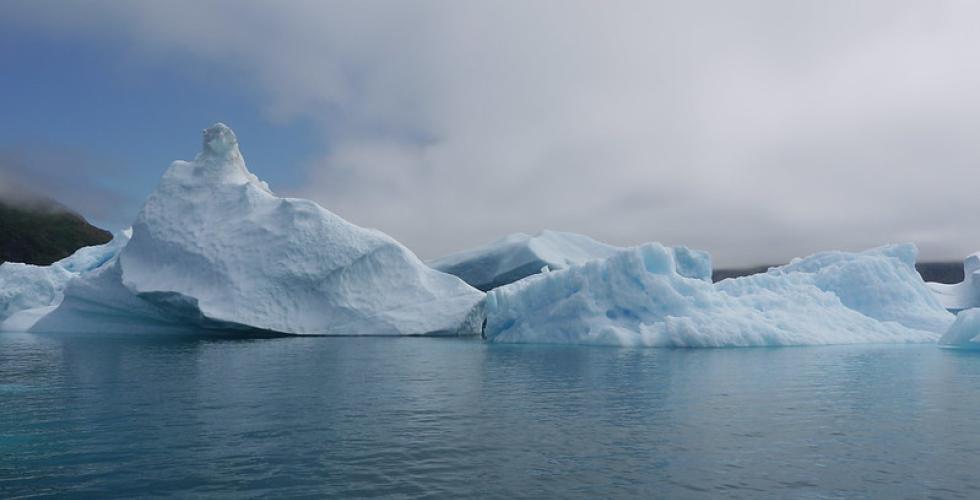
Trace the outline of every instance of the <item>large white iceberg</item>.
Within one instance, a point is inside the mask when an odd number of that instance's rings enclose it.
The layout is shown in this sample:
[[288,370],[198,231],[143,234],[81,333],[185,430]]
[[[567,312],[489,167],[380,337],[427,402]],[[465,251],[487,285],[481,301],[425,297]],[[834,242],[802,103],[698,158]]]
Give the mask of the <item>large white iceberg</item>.
[[[106,244],[81,248],[72,255],[47,266],[41,266],[10,262],[0,263],[0,326],[3,330],[22,329],[29,324],[24,322],[24,318],[36,318],[40,312],[45,312],[62,301],[65,287],[71,279],[81,274],[93,271],[105,265],[118,254],[128,241],[130,232],[126,230],[115,234],[112,240]],[[45,309],[26,313],[40,308]]]
[[[594,260],[607,258],[625,249],[603,243],[581,234],[546,230],[532,236],[524,233],[515,233],[489,244],[428,261],[430,266],[441,271],[458,276],[471,285],[481,290],[487,291],[545,271],[561,270]],[[680,261],[686,264],[679,269],[680,273],[690,277],[709,280],[711,271],[710,258],[706,252],[695,251],[677,246],[675,251],[683,254]]]
[[233,130],[220,123],[204,131],[203,151],[193,162],[174,161],[144,205],[135,222],[131,241],[113,262],[68,284],[62,305],[36,322],[30,331],[62,331],[125,332],[195,328],[226,328],[296,334],[345,335],[478,334],[480,326],[479,304],[484,295],[456,277],[427,267],[409,250],[382,232],[355,226],[308,200],[278,197],[245,167]]
[[953,320],[924,284],[913,268],[917,251],[912,244],[888,246],[859,253],[831,252],[821,253],[757,275],[714,283],[681,275],[675,251],[658,244],[648,244],[619,252],[608,259],[593,261],[561,271],[534,276],[491,291],[486,298],[486,338],[492,342],[665,346],[763,346],[895,342],[935,342]]
[[950,311],[955,312],[971,308],[980,307],[980,253],[976,253],[967,257],[964,261],[964,281],[956,284],[926,283],[936,295],[937,299]]

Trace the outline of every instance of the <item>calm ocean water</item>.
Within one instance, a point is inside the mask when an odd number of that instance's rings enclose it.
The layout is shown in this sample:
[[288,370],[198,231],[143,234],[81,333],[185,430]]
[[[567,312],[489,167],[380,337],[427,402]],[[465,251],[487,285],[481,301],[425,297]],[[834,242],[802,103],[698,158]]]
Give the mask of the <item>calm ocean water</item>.
[[239,498],[269,496],[515,497],[785,497],[976,498],[980,495],[980,355],[923,346],[864,346],[682,350],[488,345],[476,340],[407,338],[288,338],[252,340],[66,337],[0,333],[0,497],[126,497],[156,495]]

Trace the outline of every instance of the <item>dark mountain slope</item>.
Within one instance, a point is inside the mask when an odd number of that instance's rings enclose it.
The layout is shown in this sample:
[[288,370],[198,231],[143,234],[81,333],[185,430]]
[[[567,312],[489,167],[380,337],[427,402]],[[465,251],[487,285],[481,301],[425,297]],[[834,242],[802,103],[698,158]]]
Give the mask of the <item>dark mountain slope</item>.
[[10,261],[41,265],[47,265],[70,255],[82,247],[106,243],[112,238],[111,233],[91,225],[81,216],[55,202],[47,200],[37,200],[26,203],[13,204],[0,200],[0,262]]

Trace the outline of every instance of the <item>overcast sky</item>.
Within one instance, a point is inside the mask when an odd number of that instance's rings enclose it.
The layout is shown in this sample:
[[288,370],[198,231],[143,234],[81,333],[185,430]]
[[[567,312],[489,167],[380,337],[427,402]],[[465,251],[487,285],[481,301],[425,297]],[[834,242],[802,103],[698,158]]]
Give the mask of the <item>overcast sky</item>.
[[219,119],[237,130],[249,167],[280,193],[311,198],[353,222],[387,231],[426,259],[490,241],[512,232],[552,229],[580,232],[617,245],[656,241],[708,249],[720,265],[771,264],[824,249],[860,249],[890,242],[915,241],[926,259],[956,259],[980,249],[980,3],[929,1],[561,1],[141,2],[60,2],[0,1],[0,107],[0,175],[26,177],[38,164],[32,183],[106,225],[126,225],[169,161],[195,155],[200,129]]

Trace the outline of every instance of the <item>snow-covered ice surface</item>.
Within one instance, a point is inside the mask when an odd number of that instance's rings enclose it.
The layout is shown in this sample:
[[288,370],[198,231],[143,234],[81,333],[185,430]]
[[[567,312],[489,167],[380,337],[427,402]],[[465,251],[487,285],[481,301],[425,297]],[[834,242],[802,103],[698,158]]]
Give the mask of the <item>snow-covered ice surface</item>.
[[355,226],[311,201],[279,197],[245,167],[234,132],[222,123],[205,130],[203,151],[193,162],[174,161],[144,205],[133,226],[132,239],[115,261],[68,284],[62,305],[36,322],[30,331],[63,331],[126,332],[178,330],[192,328],[232,328],[294,334],[348,335],[479,334],[482,317],[476,307],[485,295],[456,277],[429,268],[410,251],[384,233]]
[[[512,234],[490,244],[428,261],[430,266],[441,271],[458,276],[471,285],[485,291],[493,289],[545,271],[561,270],[593,260],[607,258],[625,249],[603,243],[581,234],[546,230],[532,236],[524,233]],[[686,276],[710,280],[710,258],[706,252],[694,251],[678,246],[676,251],[682,253],[685,264],[679,271]]]
[[942,345],[953,347],[973,349],[980,349],[980,315],[980,308],[971,308],[960,311],[957,315],[955,321],[938,342]]
[[964,281],[956,284],[930,283],[926,283],[933,291],[941,303],[950,311],[957,312],[966,309],[980,307],[980,253],[976,253],[967,257],[964,261]]
[[[126,230],[115,234],[112,240],[106,244],[81,248],[71,255],[48,266],[39,266],[21,263],[7,262],[0,264],[0,330],[23,330],[52,306],[56,306],[62,301],[64,289],[69,281],[75,276],[98,269],[113,259],[129,240],[130,232]],[[23,317],[17,319],[12,317],[16,315]],[[39,308],[43,309],[28,312]]]
[[486,301],[487,324],[484,335],[492,342],[708,347],[713,346],[764,346],[896,342],[935,342],[954,319],[939,303],[913,268],[917,251],[911,244],[882,247],[858,253],[824,252],[757,275],[714,283],[684,276],[678,270],[681,262],[672,250],[656,243],[623,250],[607,259],[533,277],[490,291]]

